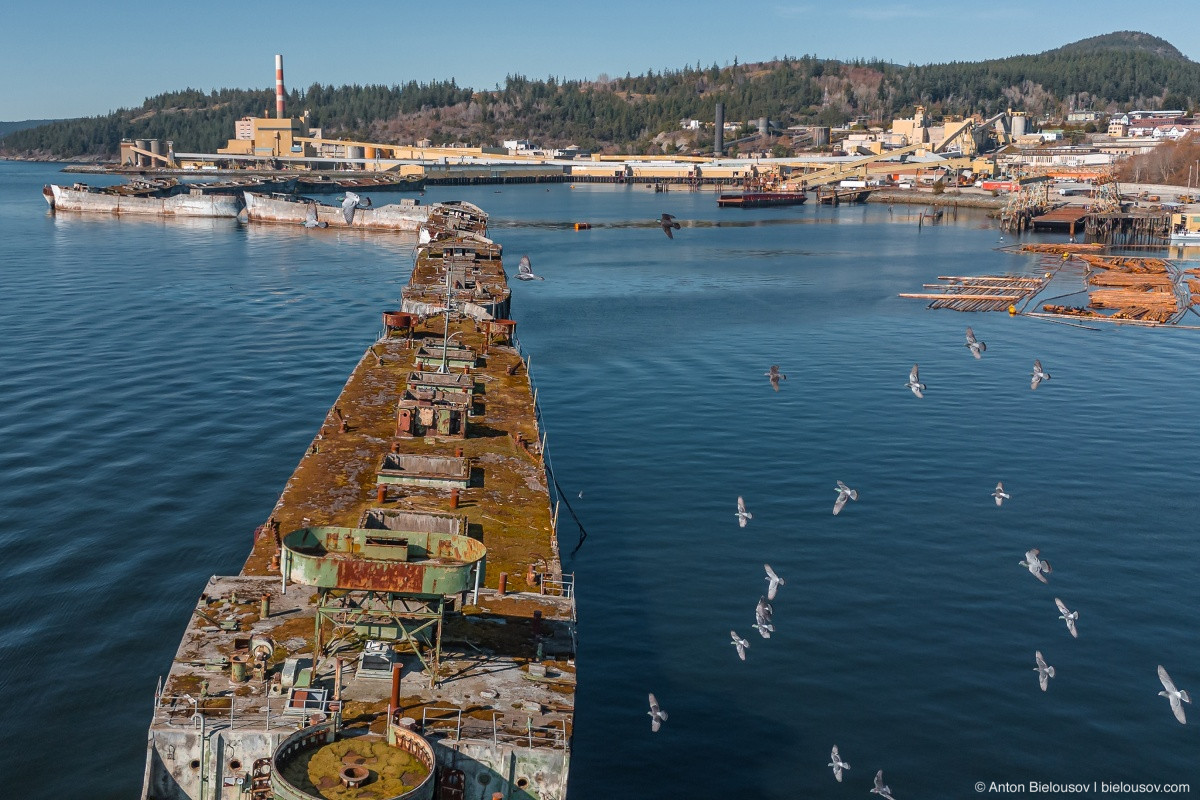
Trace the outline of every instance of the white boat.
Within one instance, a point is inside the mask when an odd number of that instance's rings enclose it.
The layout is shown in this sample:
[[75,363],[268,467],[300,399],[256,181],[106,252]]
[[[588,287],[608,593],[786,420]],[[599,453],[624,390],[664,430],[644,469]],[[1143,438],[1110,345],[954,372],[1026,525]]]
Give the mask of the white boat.
[[1184,213],[1173,213],[1171,219],[1171,229],[1169,237],[1171,244],[1200,243],[1200,214]]

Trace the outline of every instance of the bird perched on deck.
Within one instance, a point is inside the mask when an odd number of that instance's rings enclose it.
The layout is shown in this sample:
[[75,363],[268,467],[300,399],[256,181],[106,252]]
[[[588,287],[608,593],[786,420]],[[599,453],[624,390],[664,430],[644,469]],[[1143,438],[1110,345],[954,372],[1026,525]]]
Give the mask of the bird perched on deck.
[[1038,673],[1038,679],[1041,690],[1045,692],[1048,687],[1049,679],[1055,676],[1055,667],[1047,665],[1040,651],[1035,651],[1035,658],[1037,666],[1033,669]]
[[1074,638],[1078,638],[1076,622],[1079,616],[1079,611],[1070,611],[1060,598],[1055,597],[1054,601],[1060,612],[1059,618],[1064,620],[1070,633]]
[[850,769],[850,765],[842,761],[839,754],[838,747],[834,745],[831,752],[831,762],[826,765],[831,767],[835,778],[838,782],[842,782],[843,776],[843,771]]
[[787,376],[784,374],[780,373],[778,365],[771,365],[768,371],[763,375],[767,376],[772,387],[776,392],[779,391],[779,380],[786,380]]
[[764,568],[766,573],[766,579],[768,583],[767,599],[772,601],[775,597],[779,586],[785,585],[786,581],[778,576],[769,564],[764,564]]
[[998,482],[996,488],[992,494],[995,500],[996,506],[1001,506],[1003,501],[1011,498],[1009,494],[1005,492],[1002,482]]
[[1157,670],[1159,678],[1165,690],[1157,693],[1168,698],[1172,710],[1177,720],[1182,724],[1186,724],[1185,713],[1180,701],[1191,703],[1191,699],[1186,691],[1178,690],[1163,666],[1159,665]]
[[774,628],[771,622],[772,612],[771,607],[764,597],[761,597],[756,607],[755,614],[756,622],[752,627],[757,630],[762,638],[769,639],[770,635]]
[[874,781],[874,788],[871,789],[871,793],[875,793],[886,800],[894,800],[890,788],[883,783],[883,773],[880,769],[876,775]]
[[857,490],[849,488],[839,479],[835,488],[838,493],[833,509],[833,514],[838,515],[848,500],[852,500],[856,501],[858,498],[858,494]]
[[660,224],[665,234],[671,239],[673,239],[672,229],[680,229],[681,226],[679,222],[675,221],[675,217],[672,215],[667,213],[663,213],[660,220]]
[[1025,555],[1025,560],[1018,563],[1025,567],[1041,582],[1048,584],[1048,580],[1045,576],[1053,571],[1050,562],[1040,559],[1040,550],[1036,548],[1029,550]]
[[981,359],[982,352],[986,351],[986,343],[977,340],[972,328],[968,326],[966,329],[966,341],[965,346],[969,348],[975,359]]
[[368,208],[372,205],[370,198],[361,198],[356,194],[352,192],[346,192],[342,205],[344,217],[348,225],[352,224],[356,208]]
[[652,732],[659,732],[662,723],[668,719],[668,713],[661,709],[653,693],[649,693],[649,716],[651,716],[651,726]]
[[737,501],[737,507],[736,516],[738,520],[739,527],[746,527],[747,522],[753,518],[752,513],[748,512],[745,505],[744,500],[742,496],[738,496]]
[[326,228],[328,223],[323,221],[319,221],[317,215],[317,204],[314,202],[309,202],[307,208],[306,217],[302,224],[306,228]]
[[736,632],[731,630],[731,643],[736,649],[739,658],[744,662],[746,658],[745,650],[751,645],[748,641],[740,637]]
[[918,365],[915,363],[910,373],[909,379],[905,386],[910,389],[916,397],[923,398],[923,392],[927,387],[919,381]]
[[1039,384],[1044,380],[1048,380],[1052,377],[1045,372],[1039,359],[1034,361],[1031,383],[1031,390],[1036,390]]
[[544,277],[535,275],[532,270],[531,265],[531,261],[527,255],[523,255],[519,261],[517,278],[524,281],[537,280],[544,280]]

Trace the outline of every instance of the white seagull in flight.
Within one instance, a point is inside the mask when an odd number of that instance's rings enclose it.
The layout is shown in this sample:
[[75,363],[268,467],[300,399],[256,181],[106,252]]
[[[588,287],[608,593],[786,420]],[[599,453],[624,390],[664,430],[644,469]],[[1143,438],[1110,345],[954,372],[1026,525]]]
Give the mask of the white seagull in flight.
[[736,515],[738,519],[739,527],[746,527],[747,522],[752,519],[753,515],[747,511],[742,495],[737,497],[737,510]]
[[667,712],[661,709],[653,693],[649,693],[649,707],[650,709],[648,713],[651,719],[652,732],[659,732],[662,722],[667,720],[668,716]]
[[1172,710],[1177,720],[1182,724],[1186,724],[1186,718],[1181,702],[1192,703],[1187,691],[1178,690],[1163,666],[1158,665],[1158,676],[1165,690],[1157,693],[1168,698]]
[[769,564],[764,564],[766,575],[766,579],[768,583],[767,600],[774,600],[778,587],[786,584],[785,580],[781,578],[777,575]]
[[839,479],[835,488],[838,493],[833,509],[833,514],[838,515],[848,500],[852,500],[856,501],[858,498],[858,494],[857,490],[849,488]]
[[826,765],[833,769],[834,776],[838,782],[842,782],[843,778],[843,770],[849,770],[851,765],[842,761],[839,754],[838,747],[834,745],[830,756],[831,762]]
[[356,194],[352,192],[346,192],[342,205],[343,212],[347,225],[351,225],[353,221],[355,210],[359,208],[368,208],[372,205],[370,198],[361,198]]

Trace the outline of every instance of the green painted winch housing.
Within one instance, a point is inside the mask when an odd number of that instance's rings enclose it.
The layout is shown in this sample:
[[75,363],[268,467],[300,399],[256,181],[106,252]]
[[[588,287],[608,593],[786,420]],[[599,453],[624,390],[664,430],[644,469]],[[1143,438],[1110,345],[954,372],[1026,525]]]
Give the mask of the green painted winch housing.
[[465,536],[446,533],[336,527],[310,527],[296,530],[283,537],[287,577],[290,582],[330,589],[348,589],[426,595],[450,595],[469,590],[474,584],[474,568],[486,555],[486,548],[481,542]]

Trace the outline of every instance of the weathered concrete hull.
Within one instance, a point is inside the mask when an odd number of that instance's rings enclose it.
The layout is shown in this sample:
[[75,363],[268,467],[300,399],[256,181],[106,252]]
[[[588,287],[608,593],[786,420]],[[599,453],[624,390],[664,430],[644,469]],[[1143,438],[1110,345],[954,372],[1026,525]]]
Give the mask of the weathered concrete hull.
[[567,795],[567,783],[570,761],[570,752],[564,749],[550,748],[530,748],[482,740],[436,740],[434,744],[439,765],[464,772],[464,800],[488,800],[498,793],[504,797],[537,798],[544,800],[564,800]]
[[168,197],[132,197],[85,191],[56,185],[51,185],[54,210],[98,213],[163,216],[236,218],[241,211],[242,201],[240,197],[227,195],[181,194]]
[[[387,204],[376,207],[356,209],[351,223],[347,223],[341,207],[318,204],[315,204],[318,221],[326,223],[329,228],[346,228],[394,231],[416,233],[428,223],[432,206]],[[248,219],[253,222],[266,222],[302,225],[307,216],[310,203],[301,201],[278,198],[246,191],[245,202]]]

